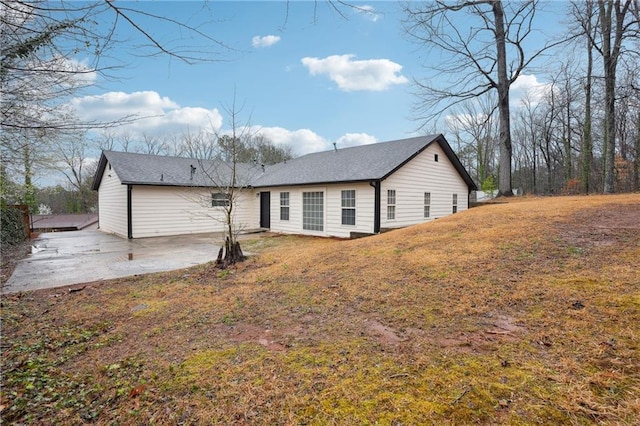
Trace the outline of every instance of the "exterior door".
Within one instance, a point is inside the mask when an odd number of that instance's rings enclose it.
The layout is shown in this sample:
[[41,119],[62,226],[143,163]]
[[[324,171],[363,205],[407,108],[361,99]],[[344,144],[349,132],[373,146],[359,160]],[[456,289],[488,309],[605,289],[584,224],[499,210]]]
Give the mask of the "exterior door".
[[260,192],[260,227],[270,229],[270,192]]

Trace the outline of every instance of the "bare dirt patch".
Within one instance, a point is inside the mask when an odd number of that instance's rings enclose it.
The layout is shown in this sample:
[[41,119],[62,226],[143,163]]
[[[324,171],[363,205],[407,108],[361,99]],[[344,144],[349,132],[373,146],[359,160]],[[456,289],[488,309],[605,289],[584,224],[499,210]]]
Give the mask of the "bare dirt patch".
[[227,335],[230,340],[238,342],[249,343],[256,343],[271,351],[284,351],[286,347],[280,332],[275,333],[270,329],[263,329],[265,328],[243,323],[239,323],[232,326],[228,326],[220,327],[219,330],[223,333]]
[[400,336],[397,331],[390,327],[386,326],[375,320],[364,320],[365,324],[365,328],[368,333],[376,337],[381,344],[391,346],[398,346],[409,339],[405,336]]
[[640,234],[640,204],[631,203],[624,205],[606,204],[578,211],[565,223],[559,223],[557,227],[558,232],[571,244],[578,248],[611,247],[622,241],[626,241]]

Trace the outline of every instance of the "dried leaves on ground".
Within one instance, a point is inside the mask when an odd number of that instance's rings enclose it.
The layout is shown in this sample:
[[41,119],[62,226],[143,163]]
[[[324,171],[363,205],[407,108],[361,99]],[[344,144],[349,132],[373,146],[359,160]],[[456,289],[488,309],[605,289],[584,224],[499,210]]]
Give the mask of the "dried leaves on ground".
[[6,244],[2,244],[0,247],[0,286],[5,284],[11,276],[18,262],[28,256],[31,251],[31,240],[28,240],[14,245]]
[[640,416],[640,273],[640,195],[528,198],[475,208],[447,218],[369,238],[349,241],[280,235],[245,243],[244,250],[260,253],[237,267],[221,271],[210,264],[181,271],[83,285],[83,291],[49,290],[3,297],[2,384],[0,407],[4,423],[189,424],[555,424],[633,424]]

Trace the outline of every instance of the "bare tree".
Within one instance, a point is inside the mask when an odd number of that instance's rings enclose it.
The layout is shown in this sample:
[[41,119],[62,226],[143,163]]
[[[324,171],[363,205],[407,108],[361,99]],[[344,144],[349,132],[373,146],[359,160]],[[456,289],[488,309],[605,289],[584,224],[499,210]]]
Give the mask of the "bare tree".
[[259,134],[259,130],[254,130],[240,138],[235,138],[230,135],[220,135],[217,140],[220,150],[220,154],[225,161],[237,161],[243,163],[253,163],[263,165],[270,165],[285,161],[292,158],[291,147],[278,147],[273,142],[263,135]]
[[74,133],[65,133],[58,137],[53,139],[50,146],[52,168],[62,174],[75,197],[75,201],[70,210],[76,213],[87,213],[93,205],[95,200],[95,195],[91,188],[91,181],[95,173],[97,163],[91,161],[88,157],[89,142],[86,138],[84,132],[76,132]]
[[167,154],[168,150],[168,144],[167,140],[166,135],[160,136],[156,136],[144,133],[142,135],[142,145],[143,153],[154,155],[158,155]]
[[[83,89],[93,84],[98,76],[114,78],[115,68],[102,65],[112,46],[125,43],[118,39],[118,32],[123,25],[134,29],[140,43],[130,46],[135,54],[164,54],[189,63],[218,59],[218,52],[229,50],[222,44],[198,29],[199,22],[192,25],[146,12],[142,6],[138,8],[109,1],[78,2],[64,1],[53,3],[42,0],[0,0],[0,139],[1,159],[5,172],[22,174],[27,202],[32,199],[32,177],[39,164],[45,162],[43,153],[49,153],[52,142],[59,133],[82,131],[90,129],[108,128],[135,120],[136,116],[124,116],[112,121],[81,121],[70,111],[69,100]],[[151,34],[142,23],[151,20],[162,24],[172,38],[170,43]],[[176,34],[184,34],[189,41],[181,45],[176,40]],[[85,60],[81,62],[75,59],[80,52]]]
[[449,85],[445,88],[434,85],[431,80],[415,81],[419,101],[417,107],[421,120],[433,119],[450,107],[492,91],[496,91],[500,125],[500,160],[499,195],[508,196],[513,195],[511,177],[512,151],[509,97],[510,87],[531,63],[544,52],[562,42],[549,42],[542,48],[528,54],[524,44],[532,32],[538,2],[534,0],[515,3],[496,0],[458,1],[453,3],[441,0],[424,4],[408,3],[404,8],[407,15],[405,27],[408,34],[426,47],[436,60],[430,60],[428,68],[441,75],[451,76]]
[[495,118],[495,102],[488,93],[475,100],[465,102],[455,109],[455,113],[446,118],[448,128],[454,135],[462,152],[469,152],[471,157],[465,166],[473,173],[475,179],[484,190],[489,188],[494,180],[497,169],[496,167],[498,140],[498,122]]
[[586,42],[586,74],[584,78],[584,91],[585,95],[584,102],[585,108],[584,113],[582,142],[581,153],[581,182],[583,192],[588,193],[592,190],[591,176],[593,167],[592,99],[593,83],[593,41],[597,36],[598,25],[593,25],[594,16],[593,1],[580,2],[572,1],[571,12],[574,20],[578,23],[580,28],[578,33],[583,35]]
[[527,91],[524,95],[521,101],[521,105],[516,114],[513,121],[515,139],[521,143],[515,145],[516,149],[515,161],[518,178],[518,183],[525,192],[531,192],[535,194],[539,192],[538,180],[539,176],[539,148],[542,138],[540,134],[540,128],[538,124],[538,118],[540,106],[539,102],[534,99],[531,91]]
[[286,161],[293,158],[292,149],[290,146],[277,146],[269,139],[263,135],[258,134],[252,138],[250,142],[252,149],[255,153],[251,159],[259,164],[270,165]]
[[215,134],[203,130],[196,133],[189,131],[181,136],[181,140],[179,144],[181,155],[190,158],[195,158],[203,160],[208,160],[213,159],[219,156],[219,147],[218,147]]
[[633,169],[633,191],[640,191],[640,107],[637,112],[636,125],[636,133],[634,143],[634,157],[635,159]]
[[618,0],[597,0],[599,35],[599,40],[590,33],[588,35],[594,49],[602,56],[604,73],[605,95],[604,158],[604,193],[611,193],[615,191],[614,163],[616,146],[615,142],[616,128],[616,85],[617,69],[620,58],[624,51],[624,41],[631,37],[638,37],[639,31],[639,23],[637,17],[636,3],[629,0],[622,1]]
[[[212,203],[213,207],[223,210],[222,220],[224,228],[223,237],[223,244],[219,251],[216,264],[221,269],[245,260],[238,238],[243,226],[236,221],[236,211],[241,197],[248,189],[252,174],[259,170],[258,165],[241,161],[242,150],[244,146],[241,141],[252,138],[252,130],[249,124],[241,124],[240,116],[243,108],[236,105],[235,95],[232,105],[224,108],[228,116],[231,129],[229,134],[222,134],[215,130],[211,131],[215,138],[215,147],[210,148],[209,151],[216,151],[217,155],[212,159],[198,158],[198,164],[206,179],[207,186],[213,188],[216,192],[211,195],[211,199],[204,199],[202,204]],[[208,139],[211,143],[214,139]]]

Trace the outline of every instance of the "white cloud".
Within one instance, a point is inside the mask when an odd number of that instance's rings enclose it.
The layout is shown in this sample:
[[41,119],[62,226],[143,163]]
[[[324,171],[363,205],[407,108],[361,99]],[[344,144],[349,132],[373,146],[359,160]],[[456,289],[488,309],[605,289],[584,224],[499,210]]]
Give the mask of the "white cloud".
[[325,74],[336,83],[341,90],[349,92],[362,90],[377,91],[382,91],[388,89],[391,85],[398,84],[404,84],[408,82],[407,78],[400,74],[402,66],[387,59],[353,60],[356,55],[350,54],[344,55],[334,55],[321,59],[313,57],[306,57],[301,60],[302,64],[309,69],[311,75]]
[[222,117],[217,109],[209,109],[198,107],[182,107],[167,97],[161,97],[156,91],[143,91],[134,93],[112,92],[101,95],[80,97],[72,100],[71,105],[82,120],[90,122],[104,122],[115,121],[128,117],[135,118],[133,122],[118,126],[118,130],[127,132],[156,134],[165,133],[184,133],[187,129],[196,131],[202,129],[217,130],[222,127]]
[[299,156],[314,152],[318,152],[328,150],[332,145],[329,141],[325,139],[308,129],[289,130],[281,127],[256,127],[256,133],[264,136],[276,145],[291,147],[294,155]]
[[[154,91],[130,92],[111,92],[100,95],[75,98],[70,105],[75,108],[80,119],[87,121],[102,122],[114,121],[127,116],[135,116],[140,118],[111,130],[116,133],[126,133],[135,137],[144,134],[152,136],[159,135],[180,135],[189,132],[196,133],[201,130],[216,131],[224,134],[229,131],[223,129],[223,118],[217,109],[209,109],[197,107],[183,107],[167,97],[163,97]],[[254,135],[262,135],[278,146],[290,146],[295,156],[334,149],[332,142],[309,129],[290,130],[280,127],[265,127],[256,125],[251,127],[249,132]],[[377,142],[376,137],[363,133],[347,133],[336,140],[338,148],[343,148],[368,144]]]
[[551,83],[540,83],[535,75],[529,75],[521,74],[510,87],[510,103],[515,106],[522,106],[523,103],[528,102],[534,105],[538,103],[549,93],[553,86]]
[[337,139],[336,143],[338,148],[343,148],[364,145],[372,144],[377,142],[377,138],[374,137],[365,133],[348,133]]
[[[254,126],[252,133],[262,135],[278,146],[290,146],[295,156],[299,156],[311,153],[325,151],[334,149],[332,141],[325,139],[314,132],[308,129],[289,130],[281,127],[262,127]],[[377,139],[373,136],[363,133],[348,133],[336,139],[337,149],[369,144],[376,143]]]
[[252,39],[252,44],[254,48],[258,48],[267,47],[273,46],[281,40],[281,36],[269,35],[264,36],[254,36]]
[[375,8],[373,6],[369,5],[360,5],[356,6],[353,6],[357,13],[358,13],[362,15],[373,22],[376,22],[383,17],[381,14],[375,12]]
[[[53,87],[60,85],[67,87],[84,87],[95,83],[97,76],[97,72],[88,66],[86,61],[79,61],[75,59],[57,55],[43,61],[32,61],[29,65],[31,71],[44,71],[46,72],[38,77],[41,85],[45,87],[49,86],[46,81],[50,81]],[[42,90],[41,86],[38,90]]]

